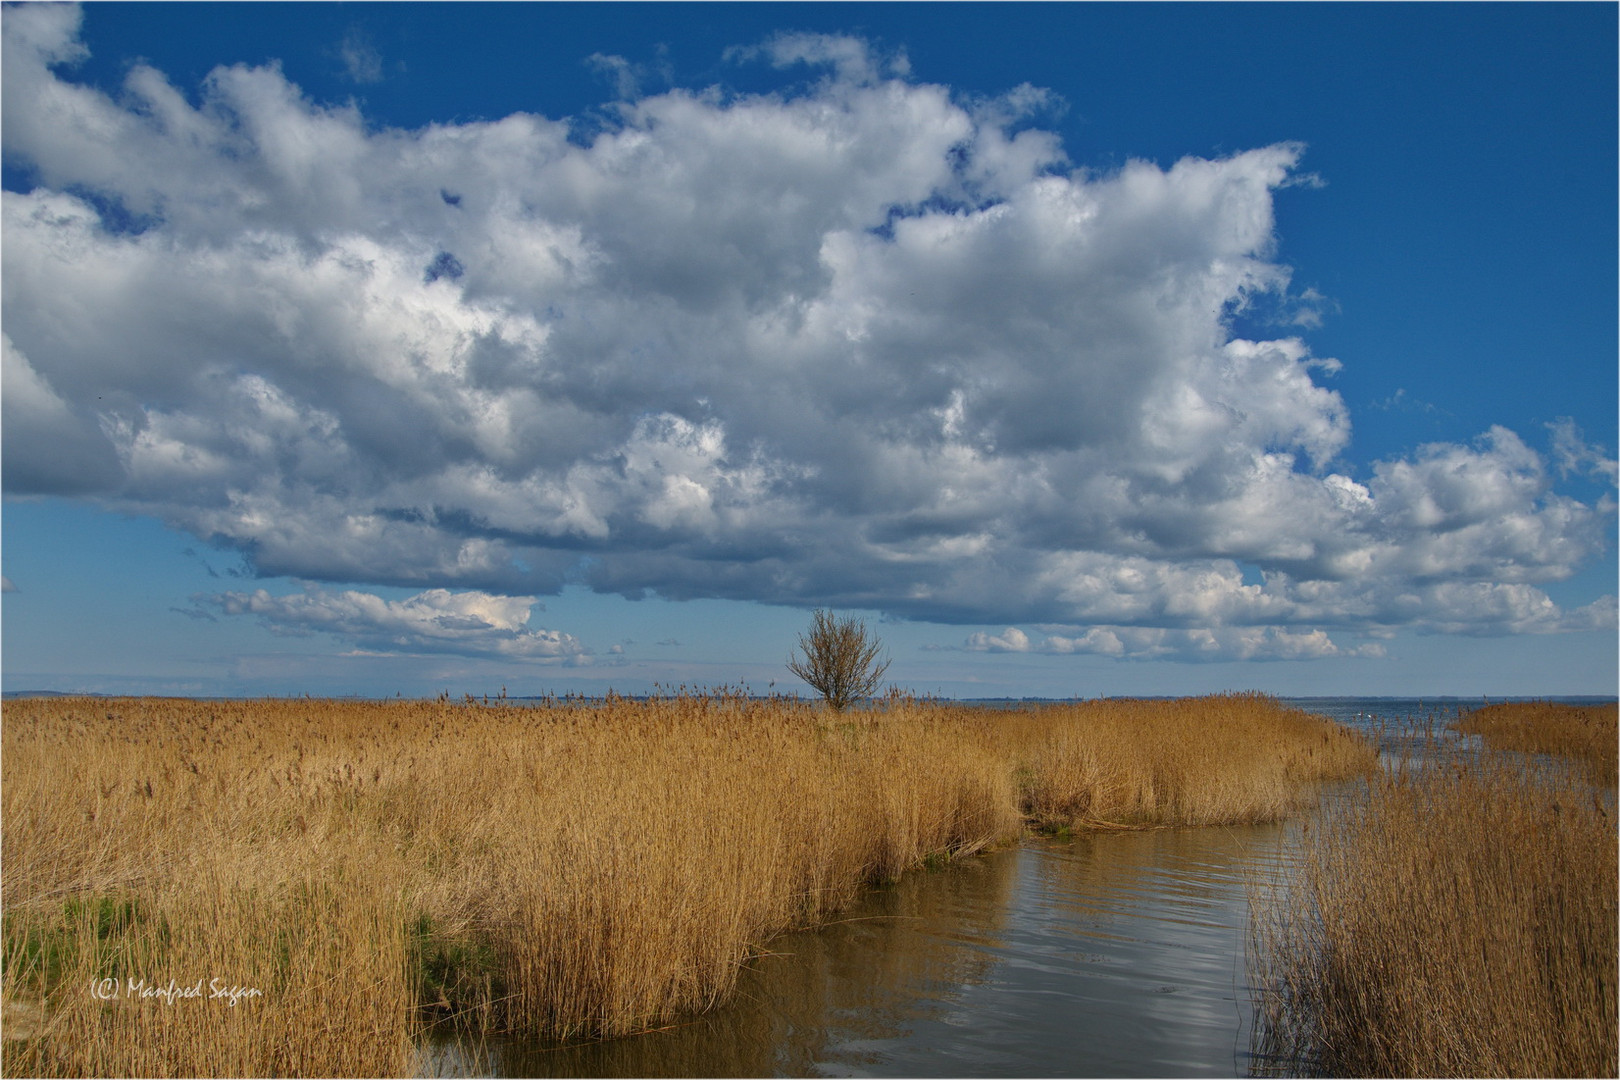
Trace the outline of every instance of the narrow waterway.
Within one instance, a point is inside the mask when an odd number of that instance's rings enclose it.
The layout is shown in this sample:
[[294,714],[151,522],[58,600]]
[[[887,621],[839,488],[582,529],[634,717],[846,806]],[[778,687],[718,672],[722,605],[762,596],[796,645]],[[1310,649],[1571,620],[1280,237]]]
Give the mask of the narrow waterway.
[[445,1038],[424,1046],[423,1072],[438,1075],[563,1076],[1230,1076],[1248,1073],[1249,1002],[1243,958],[1248,919],[1247,882],[1274,867],[1281,845],[1281,826],[1082,835],[1066,841],[1041,841],[908,875],[892,887],[874,891],[829,928],[781,938],[743,974],[735,1003],[684,1025],[632,1038],[555,1049],[503,1040],[478,1046]]
[[[421,1046],[422,1074],[452,1076],[1238,1076],[1271,1070],[1250,1055],[1252,1012],[1246,958],[1252,889],[1277,881],[1282,864],[1297,851],[1298,822],[1286,825],[1082,834],[1066,840],[1040,840],[908,876],[868,895],[830,927],[780,938],[742,973],[735,1002],[690,1022],[631,1038],[559,1048],[506,1039],[479,1044],[448,1036],[429,1038]],[[1386,699],[1316,699],[1300,705],[1378,735],[1386,762],[1401,760],[1451,721],[1459,704]]]

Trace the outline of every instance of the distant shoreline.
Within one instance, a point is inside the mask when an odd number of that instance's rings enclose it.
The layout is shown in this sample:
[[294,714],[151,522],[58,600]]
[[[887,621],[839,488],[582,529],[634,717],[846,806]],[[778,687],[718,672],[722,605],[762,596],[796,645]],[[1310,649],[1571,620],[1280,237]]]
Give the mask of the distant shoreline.
[[[1578,704],[1620,702],[1620,695],[1482,695],[1428,694],[1300,695],[1264,694],[1283,702],[1322,702],[1337,701],[1462,703],[1467,702],[1527,702],[1542,701]],[[65,697],[120,699],[170,699],[200,701],[296,700],[307,697],[313,700],[351,702],[434,701],[434,697],[381,697],[365,695],[311,695],[292,693],[284,695],[218,695],[140,694],[44,690],[0,690],[0,700]],[[936,700],[965,705],[1042,705],[1104,700],[1175,700],[1205,696],[1200,694],[1143,695],[1123,694],[1086,697],[1020,697],[932,698]],[[526,704],[568,702],[603,702],[608,695],[562,694],[491,697],[487,701]],[[644,701],[684,695],[613,693],[613,697],[628,701]],[[812,695],[758,694],[742,696],[761,701],[777,698],[816,700]],[[468,699],[451,697],[448,704],[465,704]],[[707,696],[701,689],[683,696]],[[480,694],[471,700],[481,705],[486,699]]]

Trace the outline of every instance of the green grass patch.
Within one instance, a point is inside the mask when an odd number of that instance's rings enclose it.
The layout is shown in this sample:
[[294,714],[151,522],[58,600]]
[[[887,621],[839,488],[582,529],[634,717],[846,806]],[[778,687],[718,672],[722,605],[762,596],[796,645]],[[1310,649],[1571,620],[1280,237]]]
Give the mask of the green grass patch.
[[121,979],[139,973],[167,948],[170,938],[168,923],[161,916],[154,918],[142,902],[125,892],[70,897],[58,908],[43,916],[38,912],[8,912],[4,918],[4,949],[0,956],[5,982],[14,989],[45,995],[55,989],[69,973],[82,973],[87,969],[92,977]]

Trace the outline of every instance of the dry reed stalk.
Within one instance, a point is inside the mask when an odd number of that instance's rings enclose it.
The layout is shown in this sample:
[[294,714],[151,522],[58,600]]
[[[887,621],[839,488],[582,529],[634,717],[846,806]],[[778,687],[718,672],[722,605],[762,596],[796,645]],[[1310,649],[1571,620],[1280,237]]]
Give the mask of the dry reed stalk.
[[1413,764],[1376,780],[1332,812],[1312,834],[1297,878],[1261,905],[1255,945],[1262,1007],[1261,1055],[1291,1070],[1350,1076],[1612,1076],[1616,1074],[1616,833],[1613,802],[1568,773],[1486,753],[1420,768]]
[[[1096,808],[1062,821],[1207,822],[1272,818],[1289,803],[1288,786],[1362,767],[1338,729],[1254,697],[1175,703],[1101,703],[1017,714],[898,699],[877,710],[836,714],[806,703],[721,695],[526,707],[424,703],[47,699],[7,701],[3,728],[4,984],[8,1015],[43,1016],[32,1038],[8,1040],[2,1049],[6,1074],[390,1074],[411,1069],[411,1035],[422,1022],[470,1023],[554,1037],[621,1035],[715,1006],[732,991],[739,968],[773,936],[827,919],[872,882],[892,879],[918,864],[1017,838],[1029,812],[1039,825],[1057,824],[1062,805]],[[95,1001],[89,980],[108,976],[162,985],[217,978],[263,992],[230,1010],[203,1002]]]
[[1455,725],[1461,733],[1482,735],[1486,745],[1494,749],[1569,757],[1583,762],[1594,782],[1614,787],[1620,779],[1620,707],[1615,703],[1584,705],[1540,701],[1489,705],[1460,714]]

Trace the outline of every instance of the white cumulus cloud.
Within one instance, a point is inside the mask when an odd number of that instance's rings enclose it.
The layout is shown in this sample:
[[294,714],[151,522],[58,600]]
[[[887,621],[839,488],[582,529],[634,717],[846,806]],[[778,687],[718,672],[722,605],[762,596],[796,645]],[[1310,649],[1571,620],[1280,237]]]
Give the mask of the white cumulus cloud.
[[1375,643],[1342,649],[1321,629],[1295,631],[1276,627],[1203,627],[1192,629],[1115,625],[1089,627],[1082,632],[1077,628],[1061,628],[1069,633],[1052,633],[1036,642],[1020,629],[1008,627],[1001,635],[971,634],[962,647],[968,651],[1023,652],[1053,655],[1089,654],[1128,660],[1168,660],[1188,662],[1295,660],[1318,659],[1329,657],[1375,657],[1384,655],[1383,647]]
[[327,633],[364,650],[387,652],[444,652],[528,661],[582,663],[589,662],[588,650],[572,635],[549,629],[531,629],[527,624],[536,598],[504,596],[475,591],[455,592],[435,588],[396,602],[357,589],[334,593],[310,584],[303,592],[277,597],[262,589],[193,598],[228,615],[254,615],[276,631],[296,634]]
[[1000,635],[990,635],[983,632],[977,632],[969,636],[965,648],[974,651],[1009,652],[1022,652],[1030,650],[1030,640],[1023,631],[1015,627],[1009,627]]
[[[1550,630],[1601,616],[1560,612],[1542,590],[1600,554],[1613,507],[1558,494],[1553,481],[1572,471],[1613,479],[1612,457],[1556,428],[1556,470],[1514,432],[1496,427],[1473,445],[1431,445],[1362,473],[1343,460],[1352,422],[1330,379],[1340,366],[1296,337],[1235,338],[1229,315],[1260,298],[1314,310],[1324,298],[1293,293],[1274,230],[1273,191],[1303,179],[1293,143],[1100,173],[1071,168],[1056,137],[1029,120],[1061,104],[1026,84],[991,102],[911,79],[905,62],[853,38],[790,34],[734,56],[780,67],[781,90],[761,95],[677,88],[644,96],[633,79],[593,128],[531,113],[403,130],[376,126],[354,105],[313,102],[275,66],[220,66],[193,88],[136,62],[116,98],[74,80],[80,8],[29,4],[4,13],[3,152],[37,184],[3,196],[4,444],[6,491],[87,498],[239,548],[259,574],[515,596],[552,593],[568,578],[605,592],[856,607],[955,623],[1108,626],[1065,636],[1109,656],[1203,647],[1174,636],[1210,631],[1220,652],[1320,653],[1319,630]],[[275,607],[285,626],[329,604]],[[1157,645],[1126,638],[1132,628],[1171,634]],[[981,644],[1019,652],[1009,631]]]

